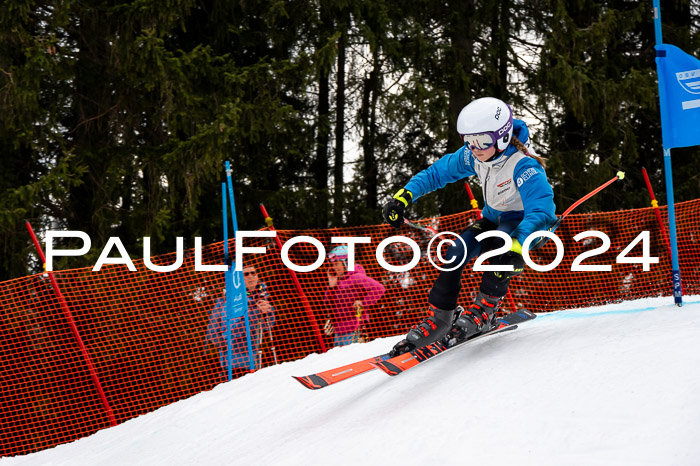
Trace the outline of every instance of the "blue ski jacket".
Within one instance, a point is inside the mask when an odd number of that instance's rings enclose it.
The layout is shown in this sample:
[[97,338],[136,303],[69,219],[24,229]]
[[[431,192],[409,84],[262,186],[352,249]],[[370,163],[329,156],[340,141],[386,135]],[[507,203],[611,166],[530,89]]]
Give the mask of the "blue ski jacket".
[[[445,155],[430,166],[413,177],[404,188],[413,194],[413,201],[448,184],[470,176],[478,176],[484,195],[483,217],[498,225],[503,221],[522,220],[518,226],[510,235],[522,244],[531,233],[548,229],[556,220],[552,189],[549,183],[544,168],[534,159],[521,152],[511,143],[497,159],[487,162],[480,162],[465,145],[456,152]],[[534,154],[534,150],[529,145],[529,131],[524,121],[513,119],[513,136],[518,138]]]

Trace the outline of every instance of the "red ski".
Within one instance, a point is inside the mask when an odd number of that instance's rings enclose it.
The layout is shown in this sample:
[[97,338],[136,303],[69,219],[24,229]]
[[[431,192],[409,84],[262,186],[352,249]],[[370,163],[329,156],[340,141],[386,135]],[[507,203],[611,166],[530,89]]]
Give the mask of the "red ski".
[[389,353],[355,362],[350,364],[318,373],[305,376],[294,376],[292,377],[309,389],[319,389],[355,376],[375,369],[374,363],[379,363],[389,359]]
[[391,375],[395,375],[413,367],[428,359],[466,343],[485,337],[517,328],[517,324],[533,319],[537,316],[526,309],[522,309],[498,319],[498,326],[487,333],[465,340],[446,342],[442,340],[400,355],[393,358],[388,353],[352,363],[322,372],[305,376],[292,376],[308,389],[319,389],[370,371],[378,368]]

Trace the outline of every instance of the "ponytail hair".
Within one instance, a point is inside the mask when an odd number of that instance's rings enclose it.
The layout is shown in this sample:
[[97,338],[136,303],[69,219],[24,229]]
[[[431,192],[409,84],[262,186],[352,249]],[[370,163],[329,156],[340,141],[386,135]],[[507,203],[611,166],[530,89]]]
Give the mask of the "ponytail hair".
[[546,168],[547,160],[542,157],[530,152],[526,146],[514,135],[511,139],[510,143],[514,145],[518,150],[527,156],[533,158],[544,168]]

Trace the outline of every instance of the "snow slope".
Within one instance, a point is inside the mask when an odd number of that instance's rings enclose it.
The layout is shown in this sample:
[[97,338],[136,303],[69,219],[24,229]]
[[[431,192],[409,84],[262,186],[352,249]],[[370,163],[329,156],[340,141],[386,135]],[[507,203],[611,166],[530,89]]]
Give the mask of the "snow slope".
[[683,308],[674,307],[669,296],[599,307],[544,314],[514,331],[482,340],[452,351],[395,378],[375,371],[321,390],[309,391],[290,376],[305,375],[385,352],[399,337],[334,349],[323,355],[314,354],[302,360],[271,367],[80,440],[28,456],[0,459],[1,466],[38,465],[188,465],[192,464],[321,465],[456,465],[471,464],[546,465],[700,465],[700,297],[687,297]]

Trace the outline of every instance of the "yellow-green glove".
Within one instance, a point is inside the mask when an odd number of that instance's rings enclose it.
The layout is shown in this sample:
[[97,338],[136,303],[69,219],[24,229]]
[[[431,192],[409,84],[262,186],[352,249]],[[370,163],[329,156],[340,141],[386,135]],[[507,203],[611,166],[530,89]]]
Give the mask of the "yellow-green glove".
[[512,237],[512,246],[510,250],[500,256],[497,260],[497,265],[513,265],[513,271],[497,271],[493,274],[498,278],[502,280],[521,274],[523,272],[525,263],[522,254],[522,247],[518,240]]
[[383,210],[383,216],[387,223],[388,223],[395,228],[400,228],[404,221],[404,212],[412,203],[413,196],[411,192],[402,188],[395,194],[391,200],[384,205]]

